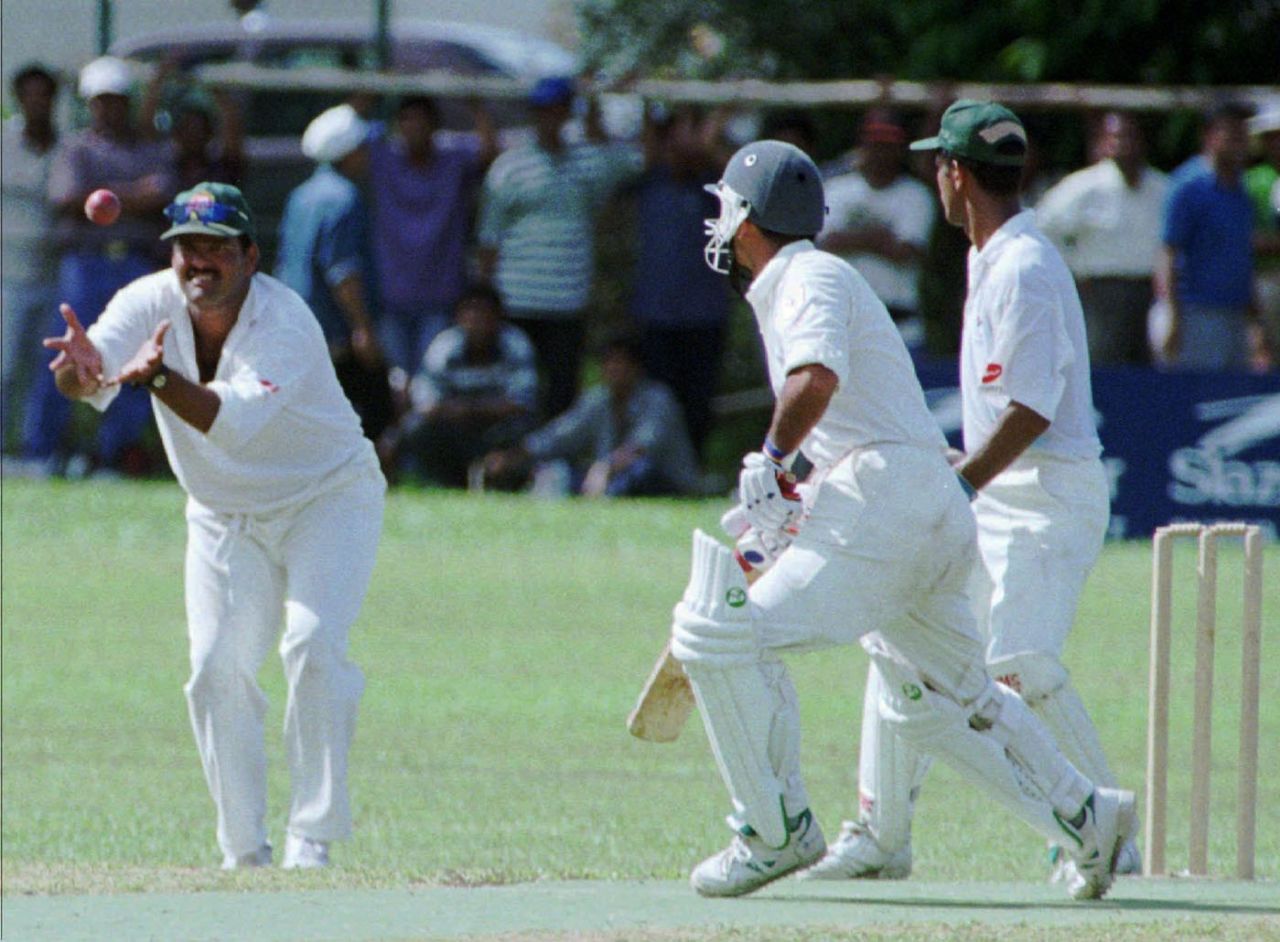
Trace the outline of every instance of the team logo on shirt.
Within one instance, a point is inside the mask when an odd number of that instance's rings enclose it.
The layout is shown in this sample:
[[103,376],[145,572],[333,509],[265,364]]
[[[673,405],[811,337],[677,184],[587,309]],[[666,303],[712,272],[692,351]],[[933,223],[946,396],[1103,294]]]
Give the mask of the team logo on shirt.
[[260,384],[268,390],[269,392],[274,393],[279,391],[279,387],[268,379],[262,378],[260,380]]
[[997,363],[989,363],[985,368],[982,378],[982,384],[988,384],[993,383],[1002,375],[1003,367]]

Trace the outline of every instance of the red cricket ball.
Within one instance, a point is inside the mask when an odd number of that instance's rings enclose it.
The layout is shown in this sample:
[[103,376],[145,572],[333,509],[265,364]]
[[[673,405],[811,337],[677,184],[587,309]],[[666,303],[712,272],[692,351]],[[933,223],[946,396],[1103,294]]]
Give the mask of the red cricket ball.
[[121,213],[121,204],[117,195],[108,189],[99,189],[94,191],[87,197],[84,208],[86,217],[95,224],[103,226],[111,225],[118,219]]

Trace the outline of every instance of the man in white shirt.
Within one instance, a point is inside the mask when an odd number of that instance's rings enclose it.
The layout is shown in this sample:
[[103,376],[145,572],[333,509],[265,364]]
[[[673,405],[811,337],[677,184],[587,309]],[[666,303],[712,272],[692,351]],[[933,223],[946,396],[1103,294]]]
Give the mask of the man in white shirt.
[[285,734],[292,785],[283,867],[326,866],[330,842],[348,838],[351,826],[347,789],[347,758],[364,677],[347,658],[347,638],[368,586],[380,535],[385,486],[371,443],[362,436],[358,419],[338,385],[320,326],[299,295],[257,269],[259,255],[250,210],[239,190],[227,184],[203,183],[179,195],[166,211],[173,224],[161,237],[171,241],[171,266],[123,287],[87,333],[69,304],[61,306],[67,332],[44,343],[58,353],[51,365],[60,392],[104,410],[124,383],[151,391],[157,423],[172,470],[187,493],[186,602],[192,672],[185,689],[195,736],[217,815],[217,836],[226,869],[268,865],[272,856],[265,821],[267,796],[263,722],[267,704],[255,677],[284,620],[279,648],[287,679]]
[[1098,162],[1069,175],[1045,193],[1036,207],[1036,225],[1057,244],[1076,279],[1084,314],[1090,358],[1092,365],[1140,364],[1149,362],[1146,321],[1153,298],[1153,275],[1161,247],[1160,239],[1167,188],[1166,176],[1146,163],[1143,135],[1135,117],[1123,112],[1108,112],[1100,122],[1095,146]]
[[907,135],[897,116],[881,108],[868,111],[859,130],[858,171],[833,177],[826,182],[829,216],[817,240],[820,247],[847,260],[864,278],[887,308],[911,350],[924,346],[924,327],[920,315],[918,284],[920,271],[936,212],[934,199],[926,186],[906,172]]
[[[961,100],[946,110],[939,135],[911,145],[918,150],[936,150],[937,182],[946,220],[964,229],[971,242],[961,358],[965,453],[952,456],[958,474],[973,493],[981,564],[974,570],[974,606],[987,642],[986,667],[1002,686],[1017,692],[1048,728],[1076,768],[1103,787],[1116,786],[1097,734],[1060,658],[1084,582],[1099,553],[1109,519],[1109,491],[1094,422],[1083,317],[1071,276],[1055,247],[1035,228],[1033,214],[1020,206],[1018,184],[1026,149],[1025,129],[1013,112],[996,104]],[[808,877],[817,879],[898,878],[910,873],[910,814],[928,762],[913,745],[893,735],[892,683],[874,661],[867,683],[859,776],[861,819],[846,823],[840,840]],[[1134,817],[1116,849],[1121,872],[1137,868]]]
[[[1133,794],[1096,787],[1061,755],[1045,727],[1011,690],[990,679],[965,589],[973,559],[974,522],[959,479],[944,457],[944,441],[928,411],[905,346],[882,304],[852,266],[812,245],[824,216],[823,187],[815,164],[793,145],[761,140],[738,150],[714,188],[722,206],[719,219],[709,221],[708,262],[744,294],[759,323],[776,404],[763,449],[747,455],[739,482],[742,515],[755,531],[795,539],[750,589],[730,549],[697,530],[690,583],[674,613],[671,650],[688,674],[722,776],[733,799],[732,845],[696,866],[690,881],[702,896],[740,896],[821,858],[826,844],[811,811],[799,765],[798,699],[780,655],[861,641],[887,682],[884,700],[899,735],[923,752],[943,755],[956,771],[1049,838],[1070,843],[1079,868],[1069,892],[1075,898],[1098,898],[1110,887],[1113,856],[1133,817]],[[807,462],[814,467],[802,502],[796,480]]]

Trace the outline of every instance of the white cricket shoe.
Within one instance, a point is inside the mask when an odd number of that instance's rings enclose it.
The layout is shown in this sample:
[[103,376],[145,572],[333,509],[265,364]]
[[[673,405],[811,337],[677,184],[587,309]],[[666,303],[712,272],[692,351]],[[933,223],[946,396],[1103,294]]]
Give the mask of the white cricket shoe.
[[[1130,836],[1123,844],[1118,855],[1114,870],[1114,876],[1141,875],[1143,864],[1142,857],[1134,837]],[[1049,880],[1050,884],[1066,882],[1074,872],[1073,862],[1061,845],[1054,843],[1049,846],[1049,856],[1051,871]]]
[[1078,845],[1065,847],[1072,861],[1065,874],[1068,893],[1074,899],[1101,899],[1110,888],[1123,847],[1135,827],[1136,815],[1134,793],[1125,790],[1098,788],[1085,803],[1085,823],[1078,829],[1058,817],[1065,830],[1079,841]]
[[1128,839],[1123,844],[1117,857],[1114,871],[1115,875],[1141,875],[1143,863],[1141,854],[1136,843],[1133,839]]
[[272,862],[272,848],[269,843],[265,843],[255,851],[238,856],[225,855],[221,865],[221,870],[231,870],[264,867],[270,866]]
[[912,858],[910,842],[896,852],[885,852],[876,842],[864,823],[857,821],[844,821],[837,841],[828,848],[824,858],[796,876],[801,880],[890,879],[903,879],[909,876],[912,866]]
[[281,865],[283,869],[310,869],[327,867],[329,863],[329,843],[288,833],[286,837],[284,857]]
[[793,821],[788,821],[789,841],[783,848],[770,848],[756,834],[736,834],[729,847],[699,864],[693,871],[690,878],[691,885],[700,895],[710,897],[731,897],[744,895],[797,870],[808,866],[821,858],[826,850],[826,843],[820,827],[807,808]]

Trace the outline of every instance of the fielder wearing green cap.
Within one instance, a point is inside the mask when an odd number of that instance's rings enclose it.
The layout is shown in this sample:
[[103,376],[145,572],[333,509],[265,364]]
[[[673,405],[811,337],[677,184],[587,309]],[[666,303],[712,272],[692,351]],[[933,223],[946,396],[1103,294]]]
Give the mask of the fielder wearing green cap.
[[217,813],[216,836],[225,870],[271,864],[263,720],[268,706],[256,679],[265,656],[278,644],[286,677],[285,736],[291,783],[283,860],[284,867],[318,867],[327,864],[330,843],[348,837],[352,826],[347,791],[347,758],[364,679],[347,657],[347,636],[364,600],[380,535],[385,483],[373,448],[339,385],[317,317],[297,293],[259,270],[253,213],[240,190],[225,183],[202,183],[178,195],[167,209],[170,267],[121,288],[87,332],[69,305],[61,306],[67,332],[44,343],[58,353],[51,366],[60,392],[105,410],[124,383],[147,388],[155,400],[154,413],[170,466],[187,494],[186,604],[191,672],[185,691],[200,758]]
[[962,99],[952,104],[943,115],[939,132],[936,136],[914,142],[909,146],[912,151],[939,150],[951,156],[975,162],[995,165],[1020,167],[1025,163],[1027,148],[1027,135],[1021,121],[1012,111],[996,103]]
[[182,234],[200,234],[228,237],[244,236],[256,243],[256,229],[250,208],[241,191],[231,183],[205,182],[179,194],[164,211],[172,226],[162,234],[161,239],[169,239]]
[[[936,150],[936,184],[946,220],[964,230],[971,241],[960,358],[965,453],[955,452],[950,458],[973,502],[981,564],[975,568],[975,600],[989,674],[1014,691],[1052,735],[1075,768],[1098,786],[1097,796],[1120,797],[1100,859],[1081,859],[1071,837],[1059,833],[1055,872],[1075,898],[1095,898],[1105,893],[1114,872],[1136,872],[1141,864],[1133,839],[1138,825],[1131,793],[1119,791],[1097,732],[1060,659],[1084,582],[1100,551],[1109,520],[1109,488],[1095,426],[1083,313],[1073,278],[1057,249],[1036,227],[1032,211],[1022,209],[1018,188],[1028,140],[1020,120],[1006,108],[991,102],[958,101],[945,111],[937,136],[913,144],[916,150]],[[928,752],[906,737],[898,704],[899,673],[873,658],[866,689],[859,769],[859,814],[809,876],[820,879],[907,877],[911,869],[911,824],[914,802],[928,767]]]
[[744,456],[732,535],[768,547],[772,568],[750,586],[733,552],[700,530],[694,533],[691,579],[673,615],[671,650],[690,680],[731,805],[732,842],[694,868],[690,883],[703,896],[740,896],[824,858],[826,839],[811,809],[799,762],[800,710],[782,655],[859,641],[887,678],[883,700],[895,713],[894,735],[925,755],[938,755],[998,805],[1052,839],[1070,839],[1083,876],[1073,895],[1101,896],[1110,884],[1110,861],[1132,815],[1133,794],[1098,788],[1063,757],[1043,724],[1010,689],[995,682],[984,665],[984,646],[966,594],[973,553],[974,518],[956,475],[945,458],[945,441],[927,406],[904,342],[883,304],[854,267],[811,243],[824,218],[824,188],[813,162],[793,145],[769,140],[747,144],[731,157],[714,189],[720,214],[707,222],[706,260],[714,269],[737,278],[756,319],[776,404],[761,448]]

